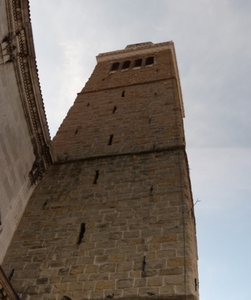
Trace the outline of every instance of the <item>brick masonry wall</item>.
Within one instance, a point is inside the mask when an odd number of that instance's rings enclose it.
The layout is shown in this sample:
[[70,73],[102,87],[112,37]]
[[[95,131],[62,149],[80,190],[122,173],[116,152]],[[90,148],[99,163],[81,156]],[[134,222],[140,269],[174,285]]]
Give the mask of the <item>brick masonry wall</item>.
[[[182,119],[177,94],[177,85],[174,77],[170,50],[161,52],[155,55],[155,63],[151,66],[142,66],[142,68],[130,68],[124,71],[119,70],[114,73],[110,73],[111,61],[98,63],[91,77],[83,90],[78,96],[54,139],[55,150],[59,161],[79,159],[87,157],[113,154],[118,153],[128,153],[161,149],[178,145],[184,145],[184,136]],[[129,56],[132,63],[141,56]]]
[[[112,293],[115,298],[140,296],[144,297],[148,296],[147,292],[154,292],[156,296],[175,295],[196,295],[193,278],[197,278],[196,267],[196,258],[194,254],[194,221],[189,212],[191,205],[189,183],[186,179],[186,161],[183,149],[174,151],[154,152],[142,155],[129,155],[96,159],[90,159],[80,162],[55,165],[48,170],[45,178],[37,187],[28,205],[5,258],[4,269],[7,274],[16,269],[12,281],[18,292],[23,293],[23,299],[62,299],[64,294],[74,299],[94,299],[103,298]],[[85,232],[79,244],[79,236],[83,222],[85,226]],[[100,175],[94,184],[97,169]],[[143,270],[144,256],[146,261],[145,270]]]
[[[137,297],[144,299],[150,297],[148,293],[155,293],[155,299],[165,299],[182,300],[197,299],[198,295],[195,279],[197,278],[197,257],[195,227],[192,205],[192,199],[186,154],[182,116],[173,59],[170,50],[155,52],[142,56],[139,51],[129,53],[128,57],[119,61],[143,59],[142,67],[110,72],[111,64],[117,60],[111,58],[98,63],[92,75],[65,118],[54,140],[55,149],[58,162],[49,169],[31,198],[5,258],[3,267],[7,274],[14,270],[13,284],[26,300],[61,300],[64,294],[73,300],[87,299],[102,299],[114,293],[114,298],[130,299]],[[143,65],[147,56],[154,56],[154,64],[149,66]]]

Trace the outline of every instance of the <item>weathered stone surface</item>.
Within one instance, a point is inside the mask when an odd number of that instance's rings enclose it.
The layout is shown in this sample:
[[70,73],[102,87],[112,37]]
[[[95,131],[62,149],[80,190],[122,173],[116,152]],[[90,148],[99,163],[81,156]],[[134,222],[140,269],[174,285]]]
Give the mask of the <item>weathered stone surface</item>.
[[133,285],[133,280],[131,279],[121,279],[117,280],[116,286],[118,289],[122,289],[130,287],[134,286]]
[[112,281],[110,280],[106,280],[104,281],[98,281],[96,287],[97,290],[112,289],[114,289],[115,285],[115,283],[112,279]]
[[[86,299],[103,299],[111,293],[116,298],[132,299],[136,297],[147,298],[149,291],[156,294],[155,299],[162,297],[170,299],[178,294],[184,295],[181,289],[186,282],[186,290],[197,296],[196,292],[191,288],[197,275],[196,262],[197,258],[194,222],[186,213],[192,204],[187,169],[187,160],[184,148],[184,136],[181,109],[173,53],[171,48],[151,53],[151,46],[147,52],[124,52],[132,62],[142,55],[143,61],[150,55],[154,55],[154,64],[137,69],[131,68],[127,70],[109,73],[111,59],[99,63],[86,86],[78,96],[54,140],[58,161],[46,173],[42,181],[36,188],[26,208],[24,216],[8,252],[4,266],[9,271],[16,267],[16,283],[25,296],[43,297],[61,299],[64,294],[75,300]],[[39,289],[32,288],[36,283]],[[26,289],[25,283],[30,289]]]

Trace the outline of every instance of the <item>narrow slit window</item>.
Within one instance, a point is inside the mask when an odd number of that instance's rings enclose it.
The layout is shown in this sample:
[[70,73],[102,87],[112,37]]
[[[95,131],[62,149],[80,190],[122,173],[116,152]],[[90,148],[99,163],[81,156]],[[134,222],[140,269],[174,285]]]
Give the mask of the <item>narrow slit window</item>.
[[117,108],[115,105],[113,109],[113,114],[116,112]]
[[121,69],[128,69],[130,66],[130,61],[125,61],[123,64]]
[[195,287],[195,291],[198,291],[199,289],[199,282],[197,278],[195,278],[194,281]]
[[153,194],[153,189],[154,191],[153,185],[151,185],[150,190],[150,194]]
[[113,134],[111,134],[108,142],[108,145],[112,145],[113,138]]
[[140,67],[142,64],[142,59],[137,59],[136,61],[135,59],[134,66],[135,67]]
[[110,71],[114,71],[118,70],[119,66],[119,62],[116,62],[112,64],[111,69]]
[[125,97],[125,91],[122,91],[121,97]]
[[78,239],[78,244],[81,244],[83,237],[84,239],[85,227],[85,223],[82,223],[80,227],[80,231]]
[[99,170],[97,170],[95,174],[95,175],[94,179],[93,184],[97,184],[97,181],[99,177]]
[[154,62],[154,57],[147,57],[146,60],[145,65],[147,66],[148,65],[152,65]]

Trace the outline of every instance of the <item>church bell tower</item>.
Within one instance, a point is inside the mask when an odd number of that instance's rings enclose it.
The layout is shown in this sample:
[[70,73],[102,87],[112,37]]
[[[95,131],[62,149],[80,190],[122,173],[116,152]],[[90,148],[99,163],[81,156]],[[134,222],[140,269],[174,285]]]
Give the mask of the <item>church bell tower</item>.
[[198,300],[197,250],[195,221],[183,125],[184,109],[175,51],[173,42],[157,43],[146,42],[127,46],[124,50],[102,53],[97,56],[97,64],[89,80],[80,92],[59,129],[53,141],[56,161],[46,172],[43,179],[37,186],[28,204],[5,258],[3,268],[8,275],[15,268],[12,283],[15,289],[27,300],[64,299],[78,300],[85,299],[143,299]]

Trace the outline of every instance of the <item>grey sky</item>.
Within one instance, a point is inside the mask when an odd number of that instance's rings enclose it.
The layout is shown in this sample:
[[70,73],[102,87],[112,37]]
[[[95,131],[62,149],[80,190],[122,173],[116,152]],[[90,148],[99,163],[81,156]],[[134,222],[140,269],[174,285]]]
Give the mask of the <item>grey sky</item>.
[[42,91],[48,120],[53,137],[72,103],[90,76],[96,63],[95,56],[100,53],[124,48],[127,44],[149,41],[156,43],[173,40],[175,44],[186,115],[185,124],[188,156],[191,172],[194,200],[202,200],[195,206],[197,222],[201,300],[248,300],[251,292],[251,239],[250,235],[251,229],[251,124],[250,120],[251,108],[251,1],[209,0],[188,0],[184,1],[170,0],[56,0],[31,0],[31,11],[36,51]]

